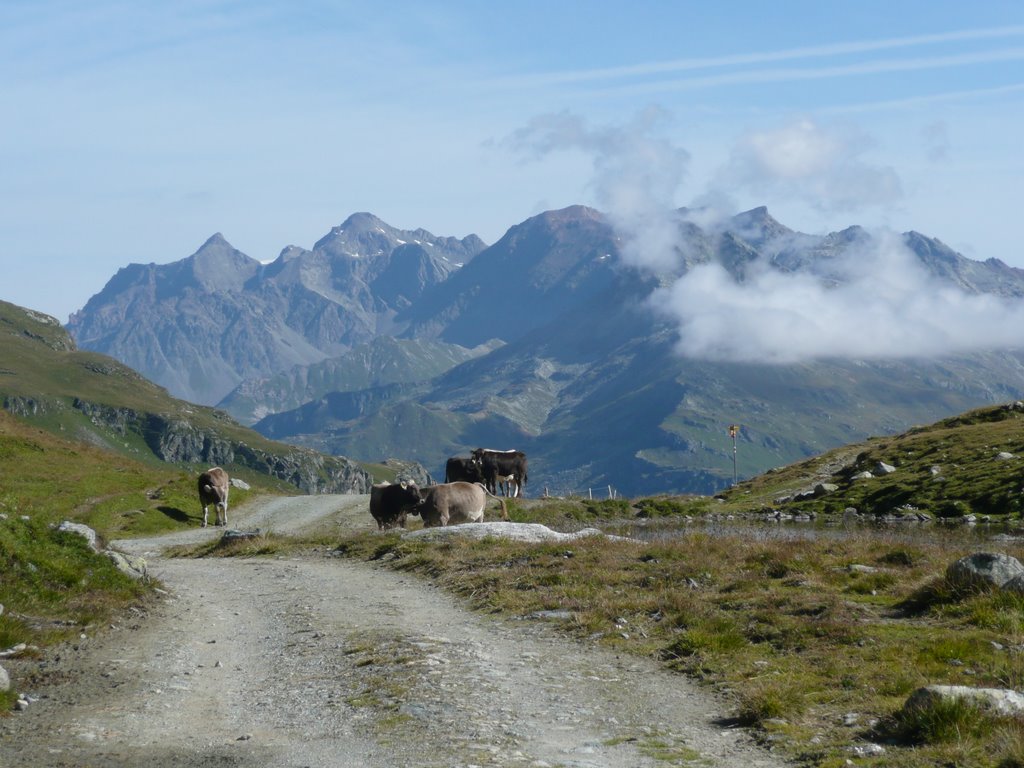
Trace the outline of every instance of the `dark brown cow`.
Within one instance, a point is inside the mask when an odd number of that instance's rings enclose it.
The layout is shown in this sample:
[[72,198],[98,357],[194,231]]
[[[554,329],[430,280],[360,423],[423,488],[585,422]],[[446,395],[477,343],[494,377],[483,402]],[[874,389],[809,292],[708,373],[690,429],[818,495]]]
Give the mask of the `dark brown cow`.
[[425,487],[421,490],[422,500],[417,510],[422,517],[424,527],[436,527],[471,522],[482,522],[488,495],[497,499],[501,506],[502,518],[507,521],[508,515],[504,500],[489,493],[481,483],[456,482]]
[[219,467],[214,467],[200,474],[197,483],[200,502],[203,510],[202,527],[207,527],[208,521],[208,505],[215,504],[215,513],[216,525],[227,526],[227,515],[230,480],[227,472]]
[[415,483],[405,483],[393,484],[384,482],[372,485],[370,497],[370,511],[380,530],[385,530],[398,526],[404,528],[408,512],[417,513],[416,506],[421,500],[420,492]]
[[484,483],[484,476],[480,464],[472,458],[451,457],[447,460],[445,474],[445,483],[449,483],[459,481],[464,481],[473,483],[477,482]]
[[497,493],[500,486],[503,495],[510,496],[519,496],[522,492],[522,488],[526,484],[528,463],[525,453],[515,450],[499,451],[479,448],[472,451],[472,457],[480,466],[482,470],[486,487],[492,493]]

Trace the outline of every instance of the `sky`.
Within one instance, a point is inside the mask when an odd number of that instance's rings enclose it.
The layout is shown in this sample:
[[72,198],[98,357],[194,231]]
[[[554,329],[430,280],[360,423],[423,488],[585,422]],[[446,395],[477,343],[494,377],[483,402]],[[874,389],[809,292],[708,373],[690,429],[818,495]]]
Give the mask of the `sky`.
[[[860,0],[856,3],[653,0],[631,2],[275,2],[268,0],[93,1],[3,0],[0,4],[0,298],[66,320],[128,263],[168,263],[188,257],[216,232],[253,259],[271,261],[289,244],[307,248],[354,212],[368,211],[395,227],[495,242],[511,227],[542,211],[583,203],[607,211],[628,235],[638,263],[656,270],[673,259],[664,212],[684,206],[728,214],[762,205],[792,230],[822,234],[855,224],[936,237],[971,259],[995,258],[1024,269],[1019,228],[1024,172],[1024,2],[990,0]],[[722,313],[734,308],[705,301],[722,276],[705,270],[694,281],[666,288],[661,307],[679,318],[684,352],[731,359],[748,353],[723,348]],[[767,275],[757,292],[735,295],[763,312],[801,295],[811,310],[782,323],[825,325],[836,308],[806,285],[773,285]],[[895,296],[924,284],[890,240],[864,260],[896,275],[882,294]],[[968,313],[982,329],[993,321],[986,308],[952,297],[940,309]],[[1019,320],[1017,307],[998,306],[999,319]],[[935,315],[936,305],[924,303],[920,317]],[[864,303],[851,292],[850,310]],[[895,313],[892,322],[918,319]]]

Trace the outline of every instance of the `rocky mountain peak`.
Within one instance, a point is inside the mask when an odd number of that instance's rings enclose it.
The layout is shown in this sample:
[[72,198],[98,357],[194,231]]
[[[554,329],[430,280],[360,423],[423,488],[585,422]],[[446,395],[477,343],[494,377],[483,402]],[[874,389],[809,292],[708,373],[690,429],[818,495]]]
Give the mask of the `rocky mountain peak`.
[[259,262],[234,248],[220,233],[215,233],[191,256],[184,261],[184,265],[196,283],[206,289],[213,291],[240,290],[246,281],[259,270]]
[[792,236],[794,232],[777,221],[770,215],[766,206],[762,206],[737,214],[730,219],[727,229],[756,247],[760,247],[772,241]]

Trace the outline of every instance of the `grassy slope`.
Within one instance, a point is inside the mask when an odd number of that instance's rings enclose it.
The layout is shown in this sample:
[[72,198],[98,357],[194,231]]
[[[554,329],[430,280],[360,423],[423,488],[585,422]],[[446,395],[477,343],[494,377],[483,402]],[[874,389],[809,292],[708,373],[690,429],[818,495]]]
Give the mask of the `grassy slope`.
[[[114,359],[101,354],[77,350],[67,332],[54,320],[0,300],[0,401],[32,400],[37,406],[31,422],[56,434],[91,442],[136,460],[156,465],[162,464],[140,436],[131,432],[121,433],[95,423],[84,413],[72,405],[76,399],[95,405],[164,415],[170,420],[188,422],[201,431],[218,435],[229,441],[246,443],[250,447],[272,454],[289,453],[290,447],[270,440],[236,422],[226,412],[173,398],[163,389]],[[234,470],[248,482],[260,482],[259,474]]]
[[[1024,459],[1024,408],[1012,404],[978,409],[891,437],[877,438],[824,453],[820,456],[769,472],[739,484],[722,495],[726,509],[744,511],[782,507],[789,511],[821,514],[841,513],[848,508],[875,515],[911,513],[941,518],[958,518],[973,514],[1013,520],[1020,517]],[[794,495],[813,489],[817,483],[836,484],[838,489],[825,495],[800,501],[791,500]],[[889,475],[877,472],[880,461],[895,468]],[[874,477],[862,480],[855,476],[867,470]],[[1010,454],[1010,458],[1000,458],[1000,454]]]

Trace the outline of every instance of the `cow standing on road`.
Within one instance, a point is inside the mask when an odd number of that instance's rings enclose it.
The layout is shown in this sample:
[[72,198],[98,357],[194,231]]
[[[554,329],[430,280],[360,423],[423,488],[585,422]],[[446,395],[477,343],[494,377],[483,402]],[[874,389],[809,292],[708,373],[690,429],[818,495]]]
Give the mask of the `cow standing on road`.
[[202,521],[202,527],[207,527],[208,521],[208,505],[215,504],[215,524],[226,526],[230,480],[227,472],[219,467],[215,467],[201,473],[198,478],[198,493],[203,512]]
[[393,484],[385,482],[372,485],[370,496],[370,512],[377,523],[379,530],[387,530],[396,526],[404,528],[406,520],[407,513],[417,514],[415,507],[421,502],[420,492],[415,483],[401,483]]
[[503,495],[518,497],[527,481],[527,458],[524,452],[515,450],[499,451],[488,449],[478,448],[472,452],[473,460],[479,464],[482,470],[486,487],[492,493],[497,493],[500,485]]

